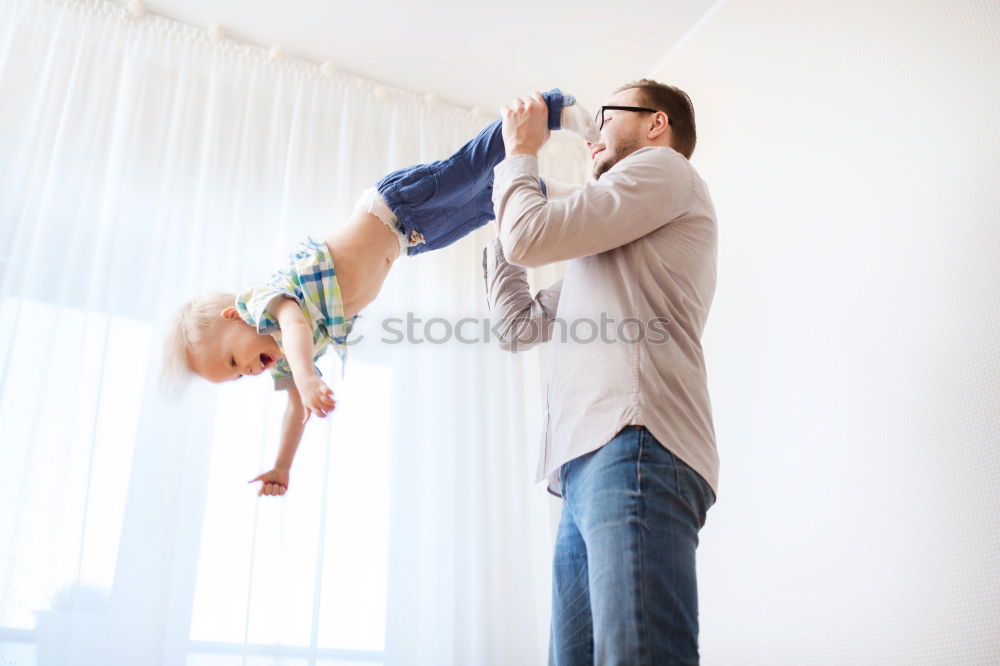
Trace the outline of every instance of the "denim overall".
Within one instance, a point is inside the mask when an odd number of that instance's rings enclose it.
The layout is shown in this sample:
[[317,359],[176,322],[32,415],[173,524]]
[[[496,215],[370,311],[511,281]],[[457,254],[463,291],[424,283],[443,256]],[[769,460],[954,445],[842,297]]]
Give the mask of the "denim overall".
[[[495,121],[451,156],[443,160],[412,166],[392,172],[377,183],[376,188],[397,218],[398,226],[406,238],[411,240],[423,237],[423,241],[408,248],[407,252],[410,256],[447,246],[495,218],[492,201],[493,168],[505,158],[501,121]],[[548,129],[560,130],[560,113],[563,107],[575,104],[575,98],[554,89],[542,94],[548,108]],[[545,192],[544,184],[540,182],[540,188]]]

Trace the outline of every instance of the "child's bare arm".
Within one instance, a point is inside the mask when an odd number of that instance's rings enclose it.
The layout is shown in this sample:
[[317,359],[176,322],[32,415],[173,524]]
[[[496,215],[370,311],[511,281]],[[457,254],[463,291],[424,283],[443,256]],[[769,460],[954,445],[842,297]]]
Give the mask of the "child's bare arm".
[[290,469],[304,430],[303,414],[304,408],[298,391],[293,387],[288,390],[288,403],[282,424],[279,452],[273,469],[253,479],[250,483],[261,481],[262,485],[257,495],[283,495],[289,486]]
[[270,308],[272,315],[278,320],[281,330],[284,352],[293,374],[296,387],[300,395],[304,413],[303,424],[313,412],[324,418],[335,406],[330,388],[313,372],[313,341],[312,332],[301,311],[297,302],[289,298],[284,298]]
[[312,332],[297,302],[290,298],[280,298],[268,308],[272,315],[278,320],[281,331],[283,351],[296,380],[301,376],[312,375],[313,359],[313,343]]

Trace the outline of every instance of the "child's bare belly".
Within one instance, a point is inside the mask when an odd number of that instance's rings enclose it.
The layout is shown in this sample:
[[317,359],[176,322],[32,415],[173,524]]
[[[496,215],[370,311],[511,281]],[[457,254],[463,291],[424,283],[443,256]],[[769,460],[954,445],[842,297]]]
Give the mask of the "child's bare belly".
[[355,211],[344,227],[325,240],[332,257],[343,302],[344,317],[349,319],[359,312],[376,298],[399,252],[399,242],[397,237],[379,218],[365,211]]

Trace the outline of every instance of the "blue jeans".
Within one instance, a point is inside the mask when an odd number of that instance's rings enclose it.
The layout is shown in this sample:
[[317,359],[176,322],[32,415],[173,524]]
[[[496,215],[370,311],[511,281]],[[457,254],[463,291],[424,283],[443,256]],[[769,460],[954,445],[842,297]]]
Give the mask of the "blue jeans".
[[[408,248],[407,255],[413,255],[447,246],[495,218],[492,201],[493,168],[505,158],[501,121],[494,121],[448,159],[400,169],[386,176],[376,184],[376,188],[397,218],[397,225],[408,240],[416,231],[425,241]],[[549,109],[548,126],[550,130],[560,129],[560,113],[562,108],[576,103],[574,98],[554,89],[542,94]]]
[[618,665],[653,666],[698,664],[698,607],[695,552],[708,509],[715,503],[715,494],[703,478],[664,447],[642,426],[628,426],[601,448],[571,461],[561,467],[562,512],[553,559],[553,602],[549,660],[550,666]]

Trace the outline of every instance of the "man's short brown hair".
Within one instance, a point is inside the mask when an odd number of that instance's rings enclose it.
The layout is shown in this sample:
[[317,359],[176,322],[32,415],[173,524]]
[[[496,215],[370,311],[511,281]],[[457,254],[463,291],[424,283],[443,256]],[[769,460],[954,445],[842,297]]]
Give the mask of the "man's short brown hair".
[[678,88],[644,78],[626,84],[617,89],[615,93],[631,89],[639,89],[641,98],[640,104],[665,112],[669,118],[672,131],[672,147],[688,159],[693,153],[696,142],[696,129],[693,105],[688,95]]

